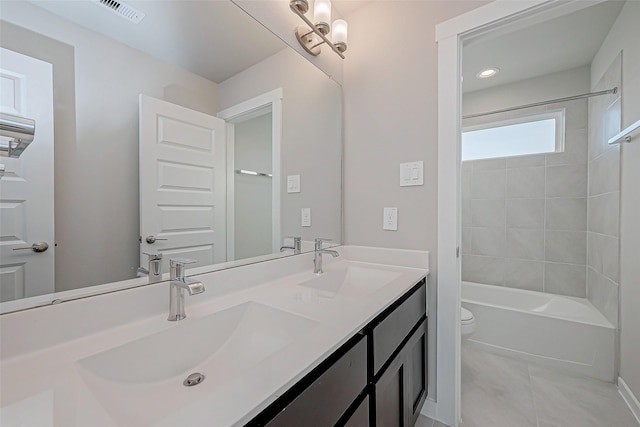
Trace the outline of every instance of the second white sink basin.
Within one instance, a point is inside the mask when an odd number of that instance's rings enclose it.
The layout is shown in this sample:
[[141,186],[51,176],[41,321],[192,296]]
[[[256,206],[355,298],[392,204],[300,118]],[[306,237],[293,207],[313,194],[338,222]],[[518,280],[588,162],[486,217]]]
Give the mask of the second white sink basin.
[[380,289],[399,277],[401,273],[385,270],[354,266],[349,266],[344,269],[329,271],[317,277],[304,282],[299,285],[314,289],[318,291],[319,295],[329,297],[339,296],[357,298],[366,296]]

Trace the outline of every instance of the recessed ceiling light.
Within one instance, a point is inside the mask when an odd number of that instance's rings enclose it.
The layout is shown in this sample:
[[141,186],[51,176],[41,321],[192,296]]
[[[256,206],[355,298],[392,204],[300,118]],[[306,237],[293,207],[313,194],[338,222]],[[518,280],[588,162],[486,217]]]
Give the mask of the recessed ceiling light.
[[491,67],[493,68],[488,68],[481,71],[477,74],[476,73],[476,77],[481,79],[483,78],[487,78],[495,76],[500,70],[498,69],[500,68]]

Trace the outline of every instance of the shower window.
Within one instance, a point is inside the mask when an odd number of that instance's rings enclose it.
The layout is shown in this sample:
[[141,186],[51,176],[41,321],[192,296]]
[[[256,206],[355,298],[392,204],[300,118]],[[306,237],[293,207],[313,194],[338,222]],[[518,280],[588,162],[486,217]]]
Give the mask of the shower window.
[[462,161],[516,156],[545,153],[562,152],[564,148],[564,109],[512,118],[464,127],[462,134]]

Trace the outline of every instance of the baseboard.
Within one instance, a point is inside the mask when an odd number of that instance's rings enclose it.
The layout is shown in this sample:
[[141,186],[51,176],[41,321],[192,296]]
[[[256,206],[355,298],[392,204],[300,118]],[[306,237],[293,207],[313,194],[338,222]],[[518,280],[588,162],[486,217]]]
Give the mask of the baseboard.
[[640,422],[640,403],[634,394],[621,377],[618,377],[618,388],[619,392],[629,407],[639,424]]

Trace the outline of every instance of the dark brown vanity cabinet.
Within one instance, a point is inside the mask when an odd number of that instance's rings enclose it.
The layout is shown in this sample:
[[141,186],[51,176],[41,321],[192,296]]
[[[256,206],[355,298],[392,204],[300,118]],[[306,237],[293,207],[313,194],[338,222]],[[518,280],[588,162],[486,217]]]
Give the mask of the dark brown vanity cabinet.
[[424,278],[373,320],[364,328],[250,422],[246,426],[291,427],[303,426],[316,427],[411,427],[415,424],[421,407],[426,397],[427,377],[426,373],[427,343],[426,286]]

